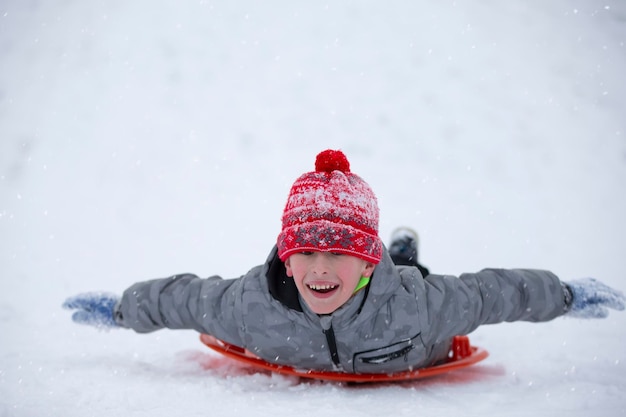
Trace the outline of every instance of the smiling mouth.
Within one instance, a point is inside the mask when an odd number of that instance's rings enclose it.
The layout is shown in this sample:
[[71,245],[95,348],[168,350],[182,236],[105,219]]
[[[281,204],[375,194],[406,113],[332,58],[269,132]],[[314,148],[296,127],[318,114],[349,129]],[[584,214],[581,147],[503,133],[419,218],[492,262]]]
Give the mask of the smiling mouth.
[[325,294],[335,290],[339,286],[337,285],[323,285],[307,284],[308,288],[313,291],[318,293]]

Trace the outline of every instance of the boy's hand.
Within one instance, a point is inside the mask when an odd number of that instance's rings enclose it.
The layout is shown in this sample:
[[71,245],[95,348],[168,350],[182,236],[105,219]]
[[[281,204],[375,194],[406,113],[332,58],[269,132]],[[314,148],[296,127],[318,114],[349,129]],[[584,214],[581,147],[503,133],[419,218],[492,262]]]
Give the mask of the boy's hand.
[[90,292],[77,295],[66,299],[63,305],[64,308],[77,310],[72,316],[72,320],[77,323],[82,324],[91,325],[101,329],[108,328],[119,327],[114,318],[114,309],[119,299],[117,295],[109,293],[99,292]]
[[625,310],[626,300],[622,292],[614,289],[593,278],[585,278],[565,283],[571,292],[572,298],[570,306],[567,315],[572,317],[583,318],[603,318],[607,317],[609,313],[608,308],[619,310]]

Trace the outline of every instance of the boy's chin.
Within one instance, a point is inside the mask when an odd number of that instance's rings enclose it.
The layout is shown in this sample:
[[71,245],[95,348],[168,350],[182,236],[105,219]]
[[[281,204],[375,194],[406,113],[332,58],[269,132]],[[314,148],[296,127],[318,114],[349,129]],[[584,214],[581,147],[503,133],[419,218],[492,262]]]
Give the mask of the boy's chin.
[[309,293],[304,299],[308,306],[314,313],[319,314],[330,314],[342,306],[346,302],[341,300],[338,293],[334,294],[313,294]]

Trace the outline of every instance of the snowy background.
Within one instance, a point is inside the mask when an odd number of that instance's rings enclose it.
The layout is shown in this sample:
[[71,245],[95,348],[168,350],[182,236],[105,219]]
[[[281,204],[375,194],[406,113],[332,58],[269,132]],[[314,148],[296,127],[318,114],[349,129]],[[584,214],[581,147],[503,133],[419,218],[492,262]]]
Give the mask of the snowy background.
[[0,407],[0,416],[317,416],[555,416],[626,416],[626,313],[612,313],[607,320],[587,321],[561,318],[545,324],[516,323],[482,327],[470,336],[473,343],[489,349],[491,356],[476,367],[430,380],[380,386],[348,386],[253,373],[206,350],[192,331],[162,331],[144,336],[123,330],[103,332],[73,324],[60,305],[67,296],[90,290],[121,292],[134,282],[182,272],[237,277],[264,260],[279,231],[281,211],[293,179],[312,168],[315,155],[324,148],[340,148],[348,155],[354,171],[366,179],[378,194],[381,211],[381,235],[386,242],[393,228],[406,223],[421,232],[421,260],[435,272],[457,274],[487,267],[529,267],[550,269],[565,280],[593,276],[626,291],[626,82],[626,4],[618,0],[490,1],[373,1],[301,2],[0,0]]

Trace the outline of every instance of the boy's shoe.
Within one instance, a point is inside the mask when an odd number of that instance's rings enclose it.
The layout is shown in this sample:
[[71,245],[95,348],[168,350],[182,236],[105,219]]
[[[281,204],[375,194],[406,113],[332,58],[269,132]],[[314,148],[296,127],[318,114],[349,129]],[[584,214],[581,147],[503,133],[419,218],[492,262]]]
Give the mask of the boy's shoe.
[[416,266],[418,263],[418,244],[419,240],[418,235],[413,229],[406,227],[399,227],[392,232],[390,245],[388,251],[391,257],[396,265],[411,265]]

